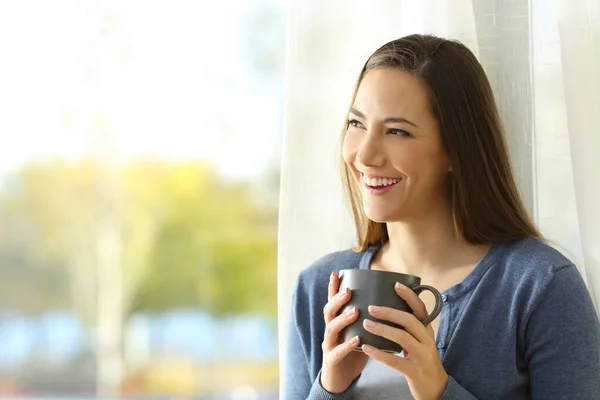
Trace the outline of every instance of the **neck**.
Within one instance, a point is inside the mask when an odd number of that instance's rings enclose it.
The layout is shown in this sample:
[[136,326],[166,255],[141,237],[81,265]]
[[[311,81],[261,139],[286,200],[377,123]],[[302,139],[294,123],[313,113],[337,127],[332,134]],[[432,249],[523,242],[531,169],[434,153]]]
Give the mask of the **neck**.
[[466,242],[455,233],[451,209],[447,206],[440,206],[428,211],[426,216],[420,216],[414,219],[387,223],[389,240],[383,247],[380,260],[385,269],[398,271],[415,275],[421,275],[429,273],[438,273],[442,270],[447,270],[476,264],[489,249],[490,245],[473,245]]

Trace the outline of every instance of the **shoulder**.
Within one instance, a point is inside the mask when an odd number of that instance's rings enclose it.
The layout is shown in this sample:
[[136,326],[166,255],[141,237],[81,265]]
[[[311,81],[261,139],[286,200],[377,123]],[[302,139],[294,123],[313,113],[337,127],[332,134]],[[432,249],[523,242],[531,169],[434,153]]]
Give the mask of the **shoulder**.
[[585,290],[585,285],[583,279],[574,263],[559,251],[543,241],[533,238],[527,238],[509,241],[500,245],[494,255],[493,259],[494,263],[492,276],[504,283],[505,290],[511,291],[514,300],[516,299],[529,310],[533,310],[543,298],[554,295],[551,293],[557,290]]
[[506,296],[520,312],[520,338],[528,340],[529,352],[542,349],[544,344],[569,342],[557,347],[572,354],[583,348],[598,355],[600,354],[600,325],[592,297],[578,268],[571,260],[550,245],[535,239],[522,239],[507,245],[506,260],[507,279],[503,279],[504,282],[514,282],[510,287],[512,296]]
[[559,251],[548,244],[535,238],[525,238],[509,241],[501,244],[498,248],[494,255],[494,259],[496,266],[501,266],[502,272],[506,278],[516,283],[524,283],[529,281],[541,284],[548,283],[554,278],[557,272],[565,268],[576,268],[571,260],[569,259]]
[[300,295],[302,294],[311,297],[316,294],[321,294],[326,297],[329,279],[332,272],[347,269],[358,268],[364,252],[357,252],[351,249],[330,253],[318,259],[301,271],[298,277],[296,292]]
[[574,264],[568,258],[559,251],[548,244],[536,238],[525,238],[508,241],[504,243],[501,252],[508,263],[513,265],[534,266],[539,269],[543,269],[547,272],[551,273],[565,266]]

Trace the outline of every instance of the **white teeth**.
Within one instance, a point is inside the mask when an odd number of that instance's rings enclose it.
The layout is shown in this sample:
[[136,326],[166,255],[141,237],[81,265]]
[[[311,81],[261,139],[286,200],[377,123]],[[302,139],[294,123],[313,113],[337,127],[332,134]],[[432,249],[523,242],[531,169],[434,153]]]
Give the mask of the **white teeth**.
[[373,187],[384,186],[395,184],[401,181],[401,178],[371,178],[365,177],[363,174],[363,182],[368,185]]

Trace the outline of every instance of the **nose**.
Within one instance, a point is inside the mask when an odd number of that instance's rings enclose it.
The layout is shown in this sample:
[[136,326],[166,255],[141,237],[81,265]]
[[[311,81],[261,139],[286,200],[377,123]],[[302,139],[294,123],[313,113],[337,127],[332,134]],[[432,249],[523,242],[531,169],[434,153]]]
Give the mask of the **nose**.
[[381,167],[385,162],[385,155],[383,149],[383,140],[379,135],[367,133],[359,147],[356,157],[356,160],[367,167]]

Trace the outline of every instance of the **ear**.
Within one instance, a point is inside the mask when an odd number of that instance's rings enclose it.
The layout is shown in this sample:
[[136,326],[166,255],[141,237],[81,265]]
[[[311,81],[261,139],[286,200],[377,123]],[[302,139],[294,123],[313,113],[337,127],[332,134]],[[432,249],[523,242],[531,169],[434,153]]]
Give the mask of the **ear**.
[[445,154],[445,158],[447,165],[447,172],[450,173],[453,171],[452,165],[452,161],[451,158],[448,153]]

